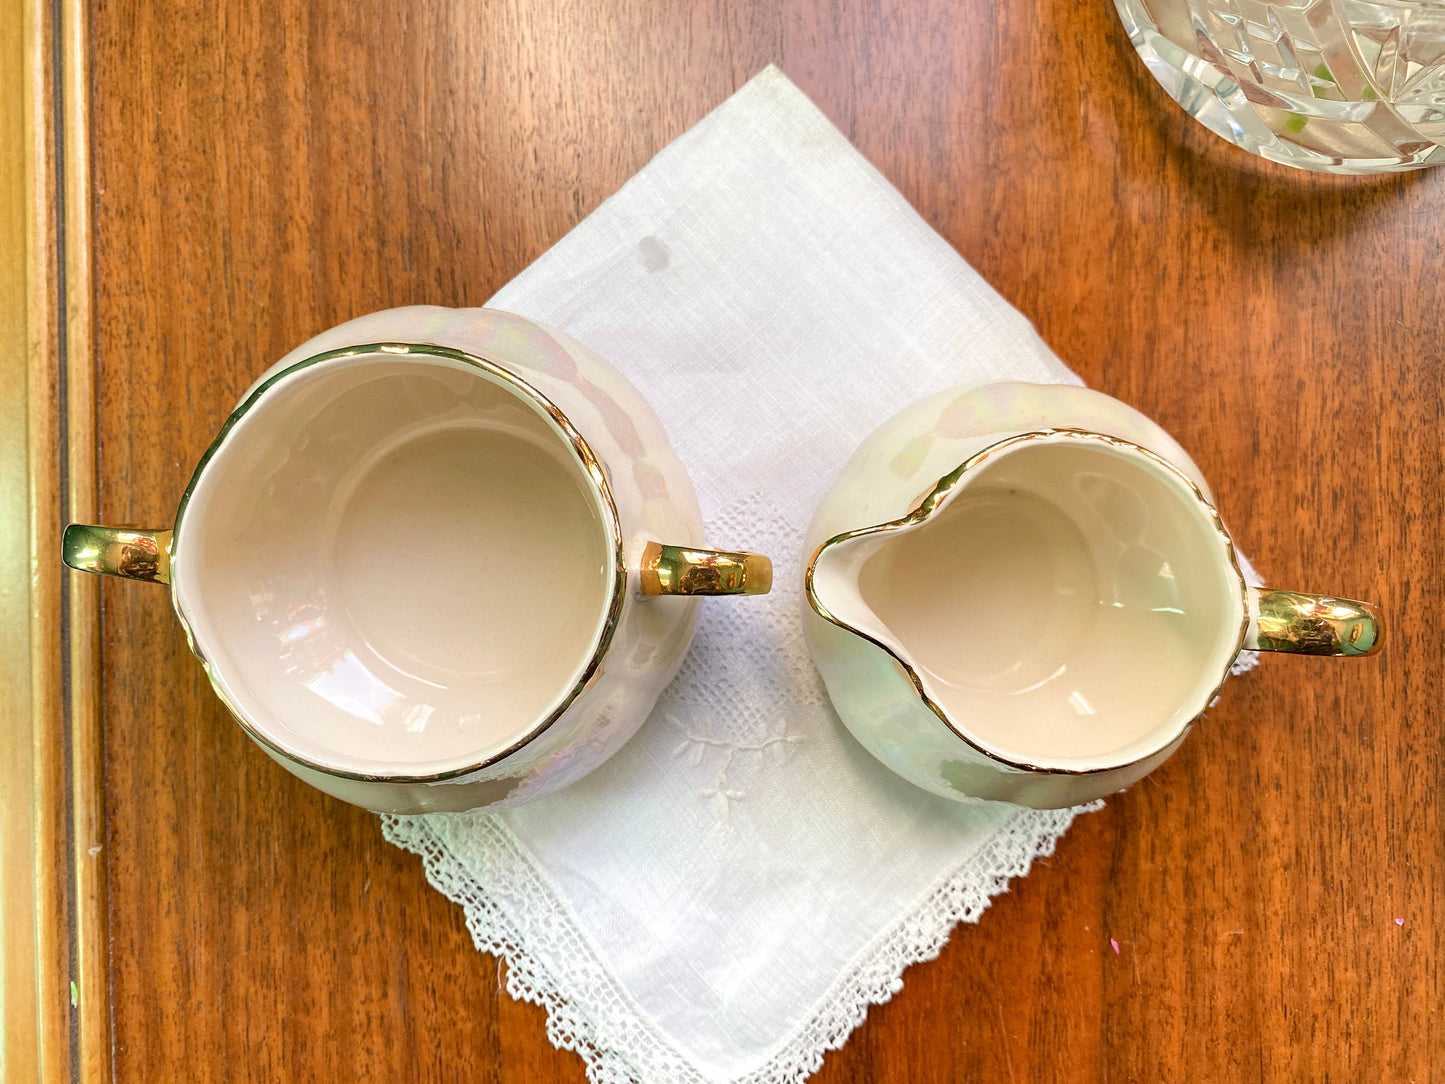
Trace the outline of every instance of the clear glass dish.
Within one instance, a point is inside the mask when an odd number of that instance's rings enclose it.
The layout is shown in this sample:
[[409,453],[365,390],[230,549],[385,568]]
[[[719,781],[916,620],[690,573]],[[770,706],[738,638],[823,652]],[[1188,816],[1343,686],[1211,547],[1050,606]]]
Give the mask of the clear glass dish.
[[1154,76],[1189,113],[1219,135],[1264,158],[1308,169],[1349,175],[1399,171],[1445,162],[1445,3],[1398,0],[1114,0],[1129,37]]

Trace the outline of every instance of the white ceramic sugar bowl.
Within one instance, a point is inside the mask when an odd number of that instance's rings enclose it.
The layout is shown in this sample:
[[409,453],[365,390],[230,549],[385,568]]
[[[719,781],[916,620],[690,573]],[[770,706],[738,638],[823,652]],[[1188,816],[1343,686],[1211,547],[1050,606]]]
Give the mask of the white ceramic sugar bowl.
[[72,525],[65,534],[64,559],[78,569],[167,584],[175,610],[216,692],[247,733],[287,770],[345,801],[387,812],[460,811],[517,804],[568,784],[600,765],[637,729],[685,656],[700,602],[689,595],[762,593],[770,587],[771,565],[757,555],[706,550],[695,491],[652,409],[620,373],[581,343],[520,316],[494,310],[415,307],[373,313],[324,332],[282,358],[257,381],[200,460],[168,530]]

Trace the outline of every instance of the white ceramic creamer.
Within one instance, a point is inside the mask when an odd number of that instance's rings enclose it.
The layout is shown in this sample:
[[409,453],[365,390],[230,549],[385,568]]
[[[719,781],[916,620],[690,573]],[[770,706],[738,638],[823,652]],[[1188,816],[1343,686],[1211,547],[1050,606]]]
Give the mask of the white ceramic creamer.
[[865,747],[899,774],[940,795],[965,800],[1001,800],[1043,808],[1068,806],[1120,790],[1153,769],[1173,752],[1218,690],[1241,649],[1363,656],[1380,648],[1378,615],[1363,602],[1248,586],[1201,473],[1179,445],[1150,420],[1109,396],[1078,387],[1012,383],[949,391],[912,405],[868,436],[817,510],[808,534],[805,622],[809,645],[839,716]]

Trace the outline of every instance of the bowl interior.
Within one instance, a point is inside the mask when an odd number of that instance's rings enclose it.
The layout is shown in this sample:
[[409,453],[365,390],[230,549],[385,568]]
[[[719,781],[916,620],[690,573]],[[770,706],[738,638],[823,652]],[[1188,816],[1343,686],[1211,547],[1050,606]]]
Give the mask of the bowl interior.
[[422,776],[454,771],[492,760],[542,728],[583,678],[604,636],[615,586],[614,511],[570,440],[542,404],[506,378],[454,359],[377,353],[302,364],[267,386],[228,431],[201,470],[177,527],[173,573],[176,603],[222,694],[258,735],[281,751],[324,769],[384,776]]

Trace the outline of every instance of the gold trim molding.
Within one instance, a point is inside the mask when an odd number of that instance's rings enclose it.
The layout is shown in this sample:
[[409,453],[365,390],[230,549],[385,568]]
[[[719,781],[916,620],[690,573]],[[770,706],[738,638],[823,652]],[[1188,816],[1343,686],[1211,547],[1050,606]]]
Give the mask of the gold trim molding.
[[97,585],[84,578],[66,578],[56,556],[65,519],[92,518],[96,502],[91,270],[88,7],[79,0],[0,0],[0,254],[0,416],[0,682],[0,1080],[59,1082],[110,1080],[103,797],[98,669],[99,630]]

